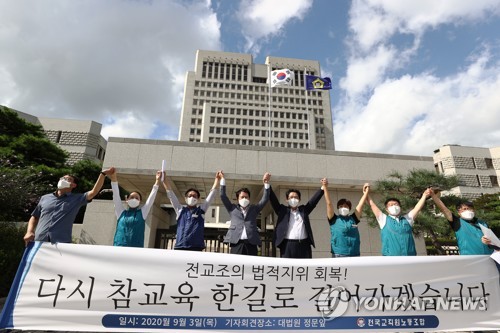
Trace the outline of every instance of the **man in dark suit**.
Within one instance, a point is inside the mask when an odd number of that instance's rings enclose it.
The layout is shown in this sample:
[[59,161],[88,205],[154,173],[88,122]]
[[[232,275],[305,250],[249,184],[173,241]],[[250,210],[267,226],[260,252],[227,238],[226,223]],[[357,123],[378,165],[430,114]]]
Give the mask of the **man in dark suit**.
[[[281,204],[271,188],[270,199],[273,208],[278,217],[274,235],[274,245],[279,248],[282,258],[312,258],[312,252],[311,245],[315,246],[309,215],[314,209],[325,192],[320,188],[310,199],[305,205],[299,205],[301,194],[299,190],[293,189],[288,190],[286,194],[287,206]],[[322,186],[328,183],[324,177],[321,181]]]
[[258,255],[258,248],[261,244],[261,240],[259,235],[257,223],[257,218],[260,212],[268,202],[270,193],[270,186],[269,182],[271,176],[268,172],[263,175],[264,193],[261,199],[257,205],[250,205],[250,192],[247,188],[243,188],[237,191],[236,195],[239,203],[234,205],[226,195],[226,187],[224,175],[221,170],[220,174],[221,178],[220,184],[221,196],[221,200],[229,214],[231,219],[231,223],[228,231],[224,239],[224,242],[230,243],[230,254]]

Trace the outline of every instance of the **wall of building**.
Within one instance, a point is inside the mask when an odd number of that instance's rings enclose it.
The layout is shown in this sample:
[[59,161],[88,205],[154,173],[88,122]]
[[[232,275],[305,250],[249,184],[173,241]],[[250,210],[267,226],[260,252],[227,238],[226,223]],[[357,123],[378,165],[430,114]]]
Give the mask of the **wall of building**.
[[[263,148],[256,150],[250,147],[167,141],[115,138],[110,138],[104,167],[114,166],[118,169],[120,185],[128,190],[137,190],[148,194],[154,178],[154,173],[162,164],[162,160],[166,160],[168,180],[174,184],[176,194],[181,201],[186,187],[195,184],[198,188],[203,187],[205,197],[211,188],[216,170],[225,171],[228,193],[233,193],[235,189],[243,185],[252,187],[252,201],[258,201],[262,193],[262,176],[266,171],[272,174],[271,182],[274,190],[280,199],[284,201],[285,191],[289,188],[298,188],[302,193],[303,203],[320,187],[320,178],[327,177],[330,182],[330,192],[334,201],[342,197],[349,198],[353,203],[359,201],[362,185],[366,182],[374,182],[385,177],[388,173],[395,170],[404,173],[415,168],[433,169],[432,159],[427,157],[343,152],[332,151],[280,149]],[[91,235],[90,239],[96,242],[110,242],[114,230],[104,230],[102,223],[113,225],[114,214],[108,219],[100,215],[111,209],[92,203],[88,208],[84,223],[82,234]],[[322,200],[310,216],[316,241],[315,257],[330,257],[330,237],[324,200]],[[176,217],[159,209],[159,205],[169,205],[164,189],[159,190],[152,218],[151,228],[147,232],[147,246],[153,247],[156,229],[169,227]],[[380,238],[378,229],[369,227],[364,219],[360,226],[363,255],[380,255]],[[219,208],[220,214],[214,222],[224,223],[227,219],[219,198],[213,204]],[[268,204],[262,213],[262,221],[269,219],[276,220],[271,208]],[[417,240],[418,254],[425,254],[425,246],[422,240]]]
[[107,142],[101,135],[102,125],[94,121],[74,120],[51,118],[38,118],[48,138],[53,142],[69,153],[68,164],[73,164],[83,159],[87,159],[100,164],[104,159]]
[[455,145],[446,145],[435,150],[433,158],[436,169],[441,173],[448,175],[455,175],[459,177],[460,185],[449,192],[471,199],[475,199],[484,194],[500,193],[499,181],[500,175],[500,147],[492,148],[471,147]]
[[[252,55],[198,50],[194,72],[187,72],[185,85],[179,135],[179,140],[184,141],[287,148],[334,150],[334,145],[329,91],[316,91],[306,92],[304,88],[304,73],[320,76],[320,66],[318,61],[273,57],[266,57],[266,64],[254,64]],[[295,72],[295,80],[290,87],[274,87],[269,94],[269,84],[267,78],[270,70],[288,68]]]
[[57,145],[68,153],[67,163],[71,165],[84,159],[90,160],[96,163],[102,163],[106,151],[107,141],[101,135],[102,124],[93,121],[37,117],[18,111],[16,111],[20,117],[31,123],[42,126],[45,133],[48,139]]

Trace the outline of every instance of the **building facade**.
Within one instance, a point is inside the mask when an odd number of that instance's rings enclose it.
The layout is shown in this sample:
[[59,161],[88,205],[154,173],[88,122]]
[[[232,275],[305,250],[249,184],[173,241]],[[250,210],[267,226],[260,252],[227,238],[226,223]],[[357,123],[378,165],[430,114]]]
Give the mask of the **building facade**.
[[490,148],[471,147],[456,145],[445,145],[434,151],[433,159],[436,171],[446,175],[456,175],[459,179],[459,186],[453,188],[450,192],[459,196],[470,199],[475,199],[484,194],[492,194],[500,192],[499,182],[500,172],[500,147]]
[[[281,202],[286,205],[285,194],[288,189],[295,188],[301,191],[301,199],[304,204],[321,186],[320,180],[325,177],[329,179],[329,189],[333,202],[345,197],[355,204],[362,195],[362,187],[365,182],[373,182],[386,177],[392,170],[404,174],[415,168],[433,170],[432,157],[362,153],[316,150],[261,147],[257,150],[253,147],[204,143],[120,138],[109,138],[104,167],[115,166],[118,171],[119,185],[128,191],[140,191],[146,198],[155,182],[155,172],[162,167],[162,160],[166,161],[166,172],[170,185],[180,202],[184,204],[184,193],[189,188],[197,188],[200,192],[202,202],[206,198],[213,184],[216,171],[224,170],[228,196],[236,202],[235,192],[242,187],[250,188],[252,204],[258,202],[263,192],[262,175],[270,171],[272,188]],[[116,225],[113,203],[97,197],[87,208],[83,225],[73,229],[75,238],[79,238],[81,243],[111,245]],[[162,241],[162,235],[169,234],[175,236],[176,216],[163,188],[159,189],[153,209],[146,222],[145,247],[169,248]],[[326,206],[323,198],[310,216],[316,246],[312,254],[316,258],[330,258],[330,229],[326,216]],[[205,214],[205,239],[209,233],[221,239],[227,231],[229,216],[217,194],[215,201]],[[362,255],[380,255],[380,230],[369,226],[365,217],[359,225]],[[277,219],[269,203],[262,211],[258,221],[263,236],[270,240]],[[423,238],[417,238],[417,250],[420,255],[427,254]],[[375,200],[379,199],[378,193],[372,193]],[[263,245],[262,254],[268,250]]]
[[36,117],[19,111],[16,111],[20,117],[31,123],[42,126],[47,138],[69,154],[67,163],[71,165],[79,161],[86,159],[101,164],[104,160],[107,144],[107,142],[101,134],[102,124],[98,123],[94,121],[53,118]]
[[[179,135],[179,141],[198,142],[283,148],[334,150],[334,141],[330,100],[329,90],[305,91],[304,74],[320,76],[320,66],[318,61],[273,57],[266,57],[266,64],[254,64],[251,54],[245,54],[198,50],[196,55],[195,70],[187,73],[186,77]],[[286,86],[270,88],[268,77],[271,70],[288,68],[294,72],[295,79],[290,86]]]

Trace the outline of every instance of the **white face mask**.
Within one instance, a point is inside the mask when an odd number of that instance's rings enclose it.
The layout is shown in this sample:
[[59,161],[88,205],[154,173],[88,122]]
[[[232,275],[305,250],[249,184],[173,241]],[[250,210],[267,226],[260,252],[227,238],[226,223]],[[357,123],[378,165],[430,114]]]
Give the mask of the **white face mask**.
[[339,210],[339,214],[342,216],[348,216],[350,211],[350,209],[345,207],[342,207],[337,210]]
[[240,199],[239,200],[239,205],[243,207],[244,208],[245,208],[249,205],[250,201],[248,199],[244,198]]
[[390,215],[394,216],[398,216],[399,215],[401,210],[400,206],[396,205],[394,205],[389,207],[388,206],[388,210],[390,214]]
[[465,220],[469,221],[473,219],[475,215],[474,211],[469,210],[465,210],[460,213],[460,216]]
[[198,199],[194,197],[188,197],[187,199],[186,197],[186,202],[188,206],[195,206],[198,201]]
[[69,182],[65,179],[63,178],[59,180],[57,186],[58,189],[65,189],[70,187],[71,186],[71,182]]
[[297,207],[299,203],[299,199],[293,198],[292,198],[288,200],[288,204],[292,207]]
[[131,208],[135,208],[139,206],[140,202],[140,201],[134,198],[133,199],[129,199],[127,202],[128,206]]

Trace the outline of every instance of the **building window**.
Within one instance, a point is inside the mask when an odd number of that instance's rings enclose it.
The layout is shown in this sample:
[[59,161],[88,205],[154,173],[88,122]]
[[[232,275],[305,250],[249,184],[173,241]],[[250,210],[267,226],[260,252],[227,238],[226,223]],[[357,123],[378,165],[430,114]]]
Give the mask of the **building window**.
[[490,180],[493,187],[499,187],[498,178],[497,176],[490,176]]
[[202,78],[206,78],[207,64],[206,62],[203,62],[202,73]]
[[487,169],[493,169],[494,167],[493,168],[493,163],[491,158],[485,158],[485,162]]

